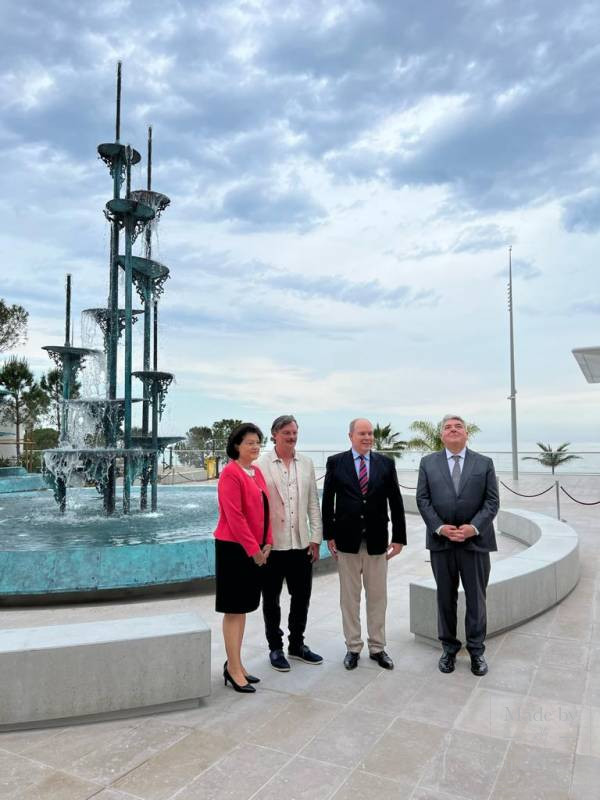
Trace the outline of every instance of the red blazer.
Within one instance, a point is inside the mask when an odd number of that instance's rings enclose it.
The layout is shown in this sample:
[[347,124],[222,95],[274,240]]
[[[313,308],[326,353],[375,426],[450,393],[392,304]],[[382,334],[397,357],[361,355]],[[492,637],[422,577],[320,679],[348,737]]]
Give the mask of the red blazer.
[[[215,538],[226,541],[236,542],[242,545],[248,556],[252,556],[259,551],[263,542],[264,530],[264,509],[262,491],[268,498],[268,493],[265,481],[260,469],[254,467],[255,475],[252,479],[236,461],[232,460],[223,468],[218,484],[218,496],[219,518],[214,534]],[[265,543],[273,544],[270,520]]]

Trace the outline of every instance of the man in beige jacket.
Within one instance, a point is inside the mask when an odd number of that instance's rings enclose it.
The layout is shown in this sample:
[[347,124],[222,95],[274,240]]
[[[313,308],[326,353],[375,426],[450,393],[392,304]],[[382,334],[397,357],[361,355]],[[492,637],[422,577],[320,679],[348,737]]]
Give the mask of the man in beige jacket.
[[271,430],[271,437],[274,444],[273,450],[265,453],[255,462],[263,474],[268,488],[270,514],[273,536],[273,546],[268,562],[263,568],[263,612],[271,666],[278,671],[287,672],[291,668],[283,650],[283,632],[280,627],[281,617],[280,598],[285,578],[290,598],[288,657],[313,665],[321,664],[323,659],[304,643],[304,638],[311,592],[313,563],[319,558],[319,549],[322,539],[322,523],[313,462],[308,457],[296,452],[298,424],[292,415],[282,415],[274,420]]

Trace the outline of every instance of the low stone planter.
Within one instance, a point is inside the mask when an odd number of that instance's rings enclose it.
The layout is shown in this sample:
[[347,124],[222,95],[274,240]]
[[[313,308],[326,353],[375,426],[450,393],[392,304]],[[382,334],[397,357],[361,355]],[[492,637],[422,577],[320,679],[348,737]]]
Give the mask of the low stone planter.
[[[567,524],[538,513],[518,509],[500,509],[497,520],[497,530],[528,545],[527,549],[508,558],[493,562],[487,591],[488,637],[496,635],[521,624],[559,603],[576,586],[580,576],[579,545],[577,533]],[[410,629],[416,638],[438,645],[437,623],[436,588],[434,578],[410,583]],[[465,641],[464,620],[465,613],[464,592],[461,586],[458,601],[458,638]]]

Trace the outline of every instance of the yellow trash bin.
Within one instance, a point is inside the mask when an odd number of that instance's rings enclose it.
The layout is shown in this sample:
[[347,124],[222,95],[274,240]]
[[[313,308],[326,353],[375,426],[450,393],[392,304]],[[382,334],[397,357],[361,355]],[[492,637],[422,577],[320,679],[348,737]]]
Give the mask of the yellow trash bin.
[[218,457],[214,456],[207,456],[205,459],[205,466],[207,474],[207,479],[214,479],[218,477]]

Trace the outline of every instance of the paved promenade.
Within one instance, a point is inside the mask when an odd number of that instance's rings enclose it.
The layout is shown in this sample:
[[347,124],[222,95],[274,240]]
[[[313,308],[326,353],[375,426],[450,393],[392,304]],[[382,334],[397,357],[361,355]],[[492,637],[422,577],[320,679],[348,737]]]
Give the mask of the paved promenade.
[[[389,565],[388,650],[397,668],[387,673],[363,655],[355,672],[345,672],[336,573],[326,572],[315,577],[307,642],[326,659],[317,667],[294,662],[290,674],[275,673],[268,664],[260,613],[249,615],[245,643],[246,667],[263,679],[255,696],[242,696],[223,686],[221,674],[224,658],[219,619],[210,594],[146,601],[37,609],[2,609],[0,626],[40,625],[197,609],[213,630],[213,694],[196,709],[97,724],[0,735],[0,800],[134,800],[327,800],[360,800],[366,796],[382,800],[598,800],[600,778],[600,506],[578,506],[562,494],[560,515],[580,534],[582,575],[576,590],[558,606],[525,625],[488,641],[489,674],[479,679],[470,674],[468,657],[460,655],[455,673],[443,676],[437,669],[438,650],[415,642],[408,629],[408,585],[414,578],[431,575],[420,518],[409,515],[409,546]],[[600,476],[560,478],[574,497],[586,501],[600,500]],[[555,493],[532,499],[521,499],[502,489],[502,507],[520,507],[555,515]],[[519,482],[519,492],[533,493],[551,484],[550,476],[527,476]],[[505,539],[497,557],[504,558],[521,545]],[[415,473],[400,473],[400,483],[415,486]]]

